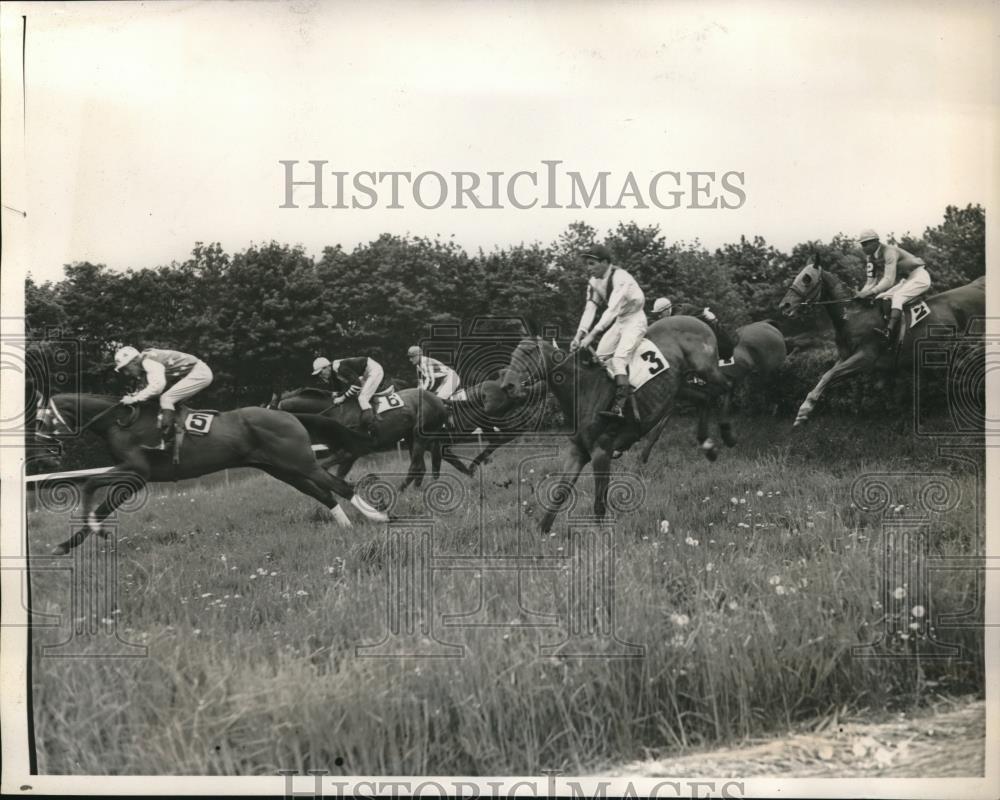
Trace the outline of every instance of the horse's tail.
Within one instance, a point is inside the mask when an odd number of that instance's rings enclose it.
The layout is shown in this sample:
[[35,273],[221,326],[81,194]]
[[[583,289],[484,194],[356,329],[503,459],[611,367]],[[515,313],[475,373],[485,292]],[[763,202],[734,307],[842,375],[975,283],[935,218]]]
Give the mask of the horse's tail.
[[344,425],[327,417],[317,414],[298,413],[293,415],[303,424],[314,443],[326,445],[332,450],[336,449],[347,450],[359,455],[371,452],[373,443],[369,437],[351,429]]

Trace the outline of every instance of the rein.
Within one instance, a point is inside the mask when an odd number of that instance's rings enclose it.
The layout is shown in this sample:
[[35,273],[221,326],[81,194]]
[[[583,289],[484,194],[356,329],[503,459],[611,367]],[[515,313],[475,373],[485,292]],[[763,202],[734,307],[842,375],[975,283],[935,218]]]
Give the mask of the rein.
[[[82,433],[103,417],[120,406],[121,402],[120,401],[96,415],[90,420],[79,428],[79,432]],[[132,417],[127,424],[123,425],[119,423],[121,427],[129,427],[135,420],[138,416],[139,410],[135,407],[131,409],[132,413]]]

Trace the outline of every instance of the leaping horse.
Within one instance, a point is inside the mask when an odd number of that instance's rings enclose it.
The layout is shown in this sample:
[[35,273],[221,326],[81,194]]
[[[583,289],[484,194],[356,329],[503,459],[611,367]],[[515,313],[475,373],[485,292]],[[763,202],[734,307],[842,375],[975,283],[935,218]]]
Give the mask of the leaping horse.
[[[898,349],[874,331],[883,325],[881,310],[870,301],[853,299],[853,293],[837,276],[818,265],[814,258],[799,272],[779,305],[779,310],[787,316],[794,316],[803,306],[816,305],[825,309],[833,326],[839,360],[824,374],[799,408],[794,425],[800,425],[808,420],[816,404],[830,385],[857,374],[875,370],[894,370],[897,365],[904,367],[912,365],[917,342],[927,337],[930,331],[950,328],[953,338],[974,335],[969,323],[985,315],[985,275],[965,285],[932,296],[917,298],[908,304],[908,308],[916,308],[921,303],[926,304],[926,310],[918,308],[917,323],[913,328],[913,315],[904,313],[900,334],[904,337]],[[942,338],[942,344],[947,344],[947,338]]]
[[[159,439],[156,403],[149,402],[127,408],[121,405],[118,398],[91,394],[56,394],[40,409],[36,423],[36,440],[45,445],[57,444],[59,439],[89,431],[104,439],[118,462],[111,472],[89,478],[81,489],[87,525],[56,547],[53,554],[62,555],[83,542],[90,532],[101,533],[101,523],[138,491],[140,482],[165,482],[197,477],[230,468],[255,467],[292,486],[332,510],[339,524],[351,525],[337,501],[338,497],[348,500],[368,519],[383,522],[390,518],[355,493],[352,484],[323,470],[313,454],[308,432],[292,414],[251,406],[214,415],[207,436],[186,435],[180,447],[180,462],[173,464],[172,453],[147,447]],[[115,487],[100,505],[93,507],[93,496],[101,486]]]
[[632,395],[635,403],[628,403],[625,421],[609,420],[597,414],[610,406],[615,388],[603,365],[589,364],[590,356],[582,349],[571,355],[538,338],[527,338],[521,341],[512,353],[509,367],[502,373],[501,386],[513,397],[523,396],[526,383],[534,378],[544,380],[573,428],[558,485],[553,497],[556,503],[541,517],[541,532],[549,532],[560,508],[566,503],[583,467],[589,462],[593,465],[595,481],[594,514],[603,519],[606,513],[611,460],[615,450],[624,450],[652,429],[671,409],[688,373],[694,372],[704,381],[706,390],[724,394],[730,386],[719,370],[716,336],[707,324],[695,318],[683,316],[664,319],[649,327],[645,339],[655,344],[666,363],[659,364],[654,375]]

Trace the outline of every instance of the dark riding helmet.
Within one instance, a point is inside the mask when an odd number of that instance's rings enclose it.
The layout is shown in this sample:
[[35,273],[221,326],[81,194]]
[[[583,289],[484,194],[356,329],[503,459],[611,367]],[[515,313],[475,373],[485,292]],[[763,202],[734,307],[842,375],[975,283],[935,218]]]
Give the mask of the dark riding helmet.
[[587,249],[581,254],[584,259],[594,261],[609,263],[612,261],[612,255],[608,247],[601,244],[597,244]]

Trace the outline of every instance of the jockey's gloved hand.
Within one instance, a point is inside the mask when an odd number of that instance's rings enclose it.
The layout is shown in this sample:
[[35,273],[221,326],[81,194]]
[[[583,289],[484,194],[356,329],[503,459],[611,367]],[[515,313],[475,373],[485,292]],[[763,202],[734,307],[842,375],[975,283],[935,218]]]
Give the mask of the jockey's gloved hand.
[[333,400],[333,405],[339,405],[345,403],[345,397],[342,395],[334,395]]
[[133,395],[125,395],[119,402],[124,405],[132,405],[140,401]]

